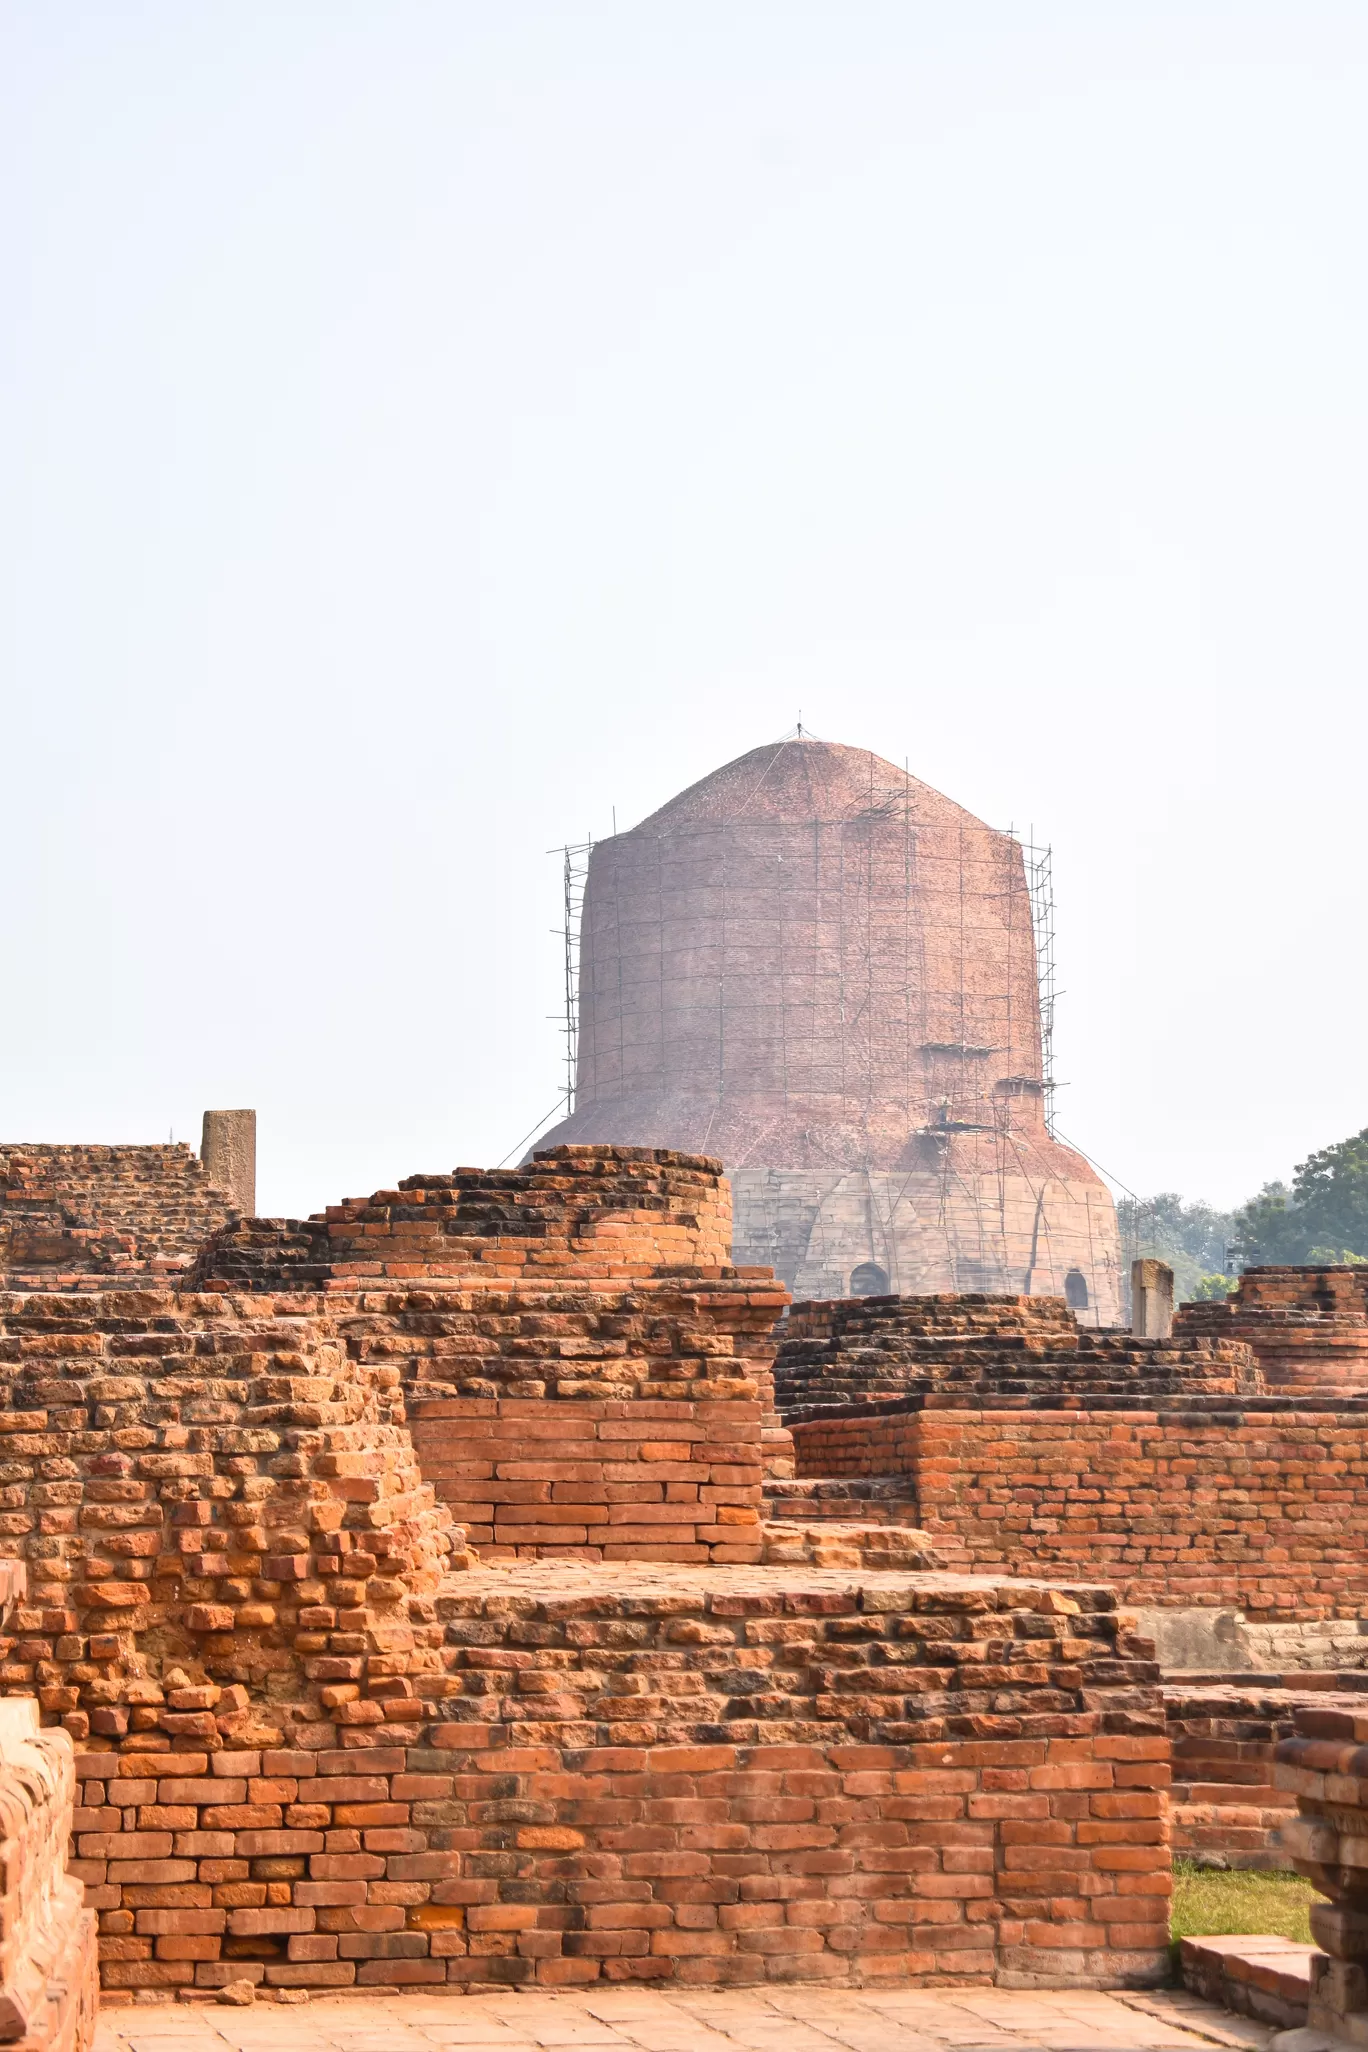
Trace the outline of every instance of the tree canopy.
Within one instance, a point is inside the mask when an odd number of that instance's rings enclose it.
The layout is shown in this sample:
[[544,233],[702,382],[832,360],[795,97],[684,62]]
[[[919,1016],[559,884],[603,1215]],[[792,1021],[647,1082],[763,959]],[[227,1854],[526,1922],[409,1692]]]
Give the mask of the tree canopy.
[[1174,1192],[1162,1192],[1149,1199],[1122,1198],[1117,1208],[1126,1258],[1160,1258],[1173,1268],[1177,1301],[1217,1297],[1235,1286],[1228,1268],[1264,1265],[1337,1266],[1368,1262],[1368,1129],[1312,1154],[1295,1169],[1292,1183],[1270,1182],[1234,1212],[1223,1212],[1200,1200],[1187,1201]]
[[1221,1276],[1226,1264],[1227,1250],[1235,1238],[1234,1214],[1219,1211],[1201,1200],[1187,1202],[1174,1192],[1163,1192],[1145,1201],[1126,1197],[1118,1203],[1118,1218],[1127,1262],[1134,1257],[1164,1260],[1174,1271],[1176,1300],[1181,1302],[1212,1294],[1211,1278]]
[[1368,1257],[1368,1128],[1310,1156],[1295,1169],[1291,1190],[1281,1183],[1268,1184],[1234,1215],[1235,1233],[1244,1265],[1338,1265]]

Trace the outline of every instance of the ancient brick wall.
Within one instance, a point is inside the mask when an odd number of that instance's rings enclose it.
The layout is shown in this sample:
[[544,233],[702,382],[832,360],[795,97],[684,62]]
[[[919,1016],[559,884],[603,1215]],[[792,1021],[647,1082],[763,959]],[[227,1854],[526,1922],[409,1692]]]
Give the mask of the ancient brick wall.
[[773,1411],[773,1327],[788,1298],[768,1274],[725,1265],[731,1225],[718,1162],[648,1150],[569,1148],[539,1157],[524,1171],[409,1178],[399,1189],[290,1225],[256,1221],[230,1229],[207,1249],[196,1275],[206,1288],[298,1289],[333,1312],[355,1358],[398,1368],[411,1403],[410,1420],[425,1474],[490,1558],[523,1557],[546,1551],[588,1558],[757,1560],[760,1484],[792,1451]]
[[1295,1734],[1279,1742],[1274,1759],[1278,1785],[1297,1799],[1298,1816],[1284,1827],[1283,1836],[1293,1866],[1330,1900],[1312,1903],[1308,1914],[1314,1950],[1308,1958],[1309,1984],[1306,2020],[1311,2030],[1333,2044],[1362,2042],[1368,2015],[1368,1942],[1363,1907],[1368,1898],[1368,1717],[1360,1707],[1302,1705],[1297,1708]]
[[[424,1178],[309,1222],[251,1222],[219,1233],[195,1269],[198,1290],[0,1295],[0,1546],[27,1562],[31,1587],[0,1644],[0,1689],[32,1689],[81,1746],[76,1867],[100,1916],[105,1987],[114,1997],[253,1981],[271,1989],[614,1978],[1108,1981],[1163,1973],[1167,1744],[1148,1644],[1127,1638],[1110,1592],[860,1565],[850,1524],[777,1529],[771,1565],[754,1565],[774,1319],[785,1293],[717,1258],[727,1227],[715,1163],[600,1149],[553,1157],[514,1177]],[[474,1563],[451,1503],[468,1507],[507,1555],[579,1547],[590,1558]]]
[[289,1696],[340,1669],[402,1675],[416,1646],[412,1620],[451,1561],[465,1558],[463,1539],[420,1475],[406,1427],[397,1370],[352,1358],[334,1323],[287,1300],[124,1291],[97,1296],[0,1296],[3,1544],[28,1561],[29,1589],[0,1645],[0,1687],[32,1691],[76,1733],[136,1729],[142,1704],[163,1702],[158,1669],[192,1661],[242,1687],[236,1707],[249,1722],[247,1687]]
[[1174,1339],[1185,1344],[1197,1339],[1242,1341],[1253,1350],[1268,1388],[1348,1393],[1368,1391],[1368,1268],[1315,1268],[1271,1267],[1245,1270],[1232,1298],[1180,1306],[1174,1322]]
[[762,1491],[766,1519],[800,1519],[805,1522],[852,1521],[867,1524],[916,1525],[917,1505],[905,1476],[767,1480]]
[[1109,1592],[927,1576],[843,1574],[828,1570],[613,1568],[544,1563],[459,1576],[440,1594],[440,1668],[421,1682],[412,1721],[388,1704],[372,1723],[346,1722],[321,1704],[306,1718],[264,1709],[254,1733],[169,1711],[82,1754],[78,1842],[92,1899],[102,1908],[108,1990],[209,1988],[243,1976],[270,1987],[561,1985],[605,1979],[725,1983],[778,1979],[1115,1983],[1163,1976],[1169,1883],[1164,1796],[1168,1750],[1146,1645],[1126,1639]]
[[[227,1680],[289,1693],[317,1660],[414,1651],[410,1617],[465,1540],[419,1470],[404,1408],[404,1383],[425,1396],[424,1444],[435,1471],[468,1447],[470,1420],[501,1447],[478,1479],[458,1457],[450,1491],[484,1509],[490,1532],[527,1480],[540,1538],[508,1540],[509,1549],[571,1544],[665,1558],[756,1558],[762,1431],[769,1402],[770,1330],[784,1293],[705,1261],[728,1237],[717,1164],[584,1149],[510,1178],[415,1179],[400,1201],[384,1196],[322,1220],[318,1258],[292,1261],[306,1227],[252,1222],[223,1234],[206,1260],[203,1292],[0,1296],[0,1427],[7,1449],[2,1539],[30,1565],[31,1585],[0,1683],[38,1689],[45,1708],[83,1724],[135,1710],[150,1637],[167,1660],[227,1661]],[[360,1246],[392,1280],[416,1270],[422,1290],[359,1288]],[[294,1289],[234,1291],[214,1263],[262,1282],[285,1276]],[[571,1445],[584,1456],[574,1473],[539,1474],[536,1463]]]
[[772,1327],[785,1296],[771,1284],[723,1277],[682,1290],[678,1277],[645,1290],[507,1288],[404,1299],[368,1294],[342,1323],[354,1352],[396,1364],[403,1374],[411,1429],[424,1472],[486,1558],[509,1558],[552,1552],[590,1558],[757,1560],[760,1485],[781,1434],[770,1428]]
[[126,1279],[167,1280],[187,1269],[207,1237],[224,1226],[234,1214],[229,1193],[213,1185],[203,1165],[183,1142],[163,1145],[0,1145],[0,1284],[21,1289],[99,1289]]
[[1056,1296],[935,1293],[916,1296],[896,1296],[794,1301],[785,1324],[785,1340],[798,1344],[844,1338],[852,1345],[862,1344],[859,1335],[869,1333],[872,1343],[905,1335],[909,1342],[958,1342],[967,1346],[989,1344],[994,1357],[1004,1351],[1076,1349],[1080,1327],[1064,1298]]
[[465,1170],[407,1178],[396,1189],[336,1205],[308,1221],[249,1220],[215,1238],[194,1270],[196,1288],[355,1291],[391,1282],[494,1289],[524,1280],[535,1283],[590,1281],[668,1288],[681,1271],[693,1278],[719,1275],[730,1263],[730,1194],[718,1160],[648,1148],[565,1146],[537,1154],[524,1168],[506,1171]]
[[1296,1797],[1275,1784],[1276,1746],[1294,1734],[1298,1709],[1365,1711],[1368,1699],[1353,1686],[1365,1679],[1350,1673],[1293,1673],[1284,1675],[1202,1676],[1170,1681],[1163,1689],[1168,1732],[1173,1745],[1172,1836],[1173,1852],[1218,1860],[1235,1868],[1286,1869],[1291,1854],[1282,1837],[1283,1828],[1296,1814]]
[[774,1368],[776,1399],[787,1420],[810,1417],[825,1406],[871,1403],[928,1392],[1013,1396],[1056,1393],[1148,1395],[1256,1393],[1263,1385],[1252,1352],[1236,1338],[1193,1334],[1170,1341],[1137,1338],[1128,1332],[1082,1329],[1062,1297],[934,1296],[851,1299],[795,1304],[784,1326]]
[[36,1702],[28,1698],[0,1702],[0,1817],[3,1821],[3,1858],[0,1862],[0,2037],[36,2052],[86,2052],[93,2039],[98,1990],[95,1915],[83,1906],[82,1883],[66,1870],[76,1788],[71,1738],[63,1731],[39,1730]]
[[1224,1400],[1191,1398],[1162,1410],[1114,1399],[1076,1408],[1065,1398],[1008,1408],[933,1399],[798,1422],[793,1429],[800,1476],[907,1476],[921,1524],[939,1545],[960,1546],[978,1570],[1049,1574],[1087,1571],[1117,1586],[1127,1601],[1156,1606],[1234,1606],[1260,1617],[1357,1617],[1368,1596],[1368,1402],[1347,1399],[1300,1407],[1291,1399]]
[[735,1562],[759,1560],[762,1460],[760,1407],[752,1384],[747,1393],[720,1399],[673,1393],[661,1399],[551,1401],[462,1398],[420,1400],[411,1406],[411,1432],[424,1475],[460,1521],[483,1558],[494,1560],[559,1555],[584,1559]]

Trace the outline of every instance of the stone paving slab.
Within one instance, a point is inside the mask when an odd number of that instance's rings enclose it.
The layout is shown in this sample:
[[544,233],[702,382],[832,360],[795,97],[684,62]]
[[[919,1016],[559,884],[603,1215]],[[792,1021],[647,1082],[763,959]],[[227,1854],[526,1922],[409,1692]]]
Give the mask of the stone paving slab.
[[354,2052],[553,2052],[578,2047],[584,2052],[1179,2052],[1219,2046],[1234,2052],[1267,2052],[1272,2030],[1179,1990],[1151,1994],[983,1989],[892,1990],[794,1988],[662,1991],[635,1989],[553,1994],[329,1996],[289,2005],[263,2003],[243,2010],[219,2005],[148,2004],[104,2011],[100,2017],[95,2052]]

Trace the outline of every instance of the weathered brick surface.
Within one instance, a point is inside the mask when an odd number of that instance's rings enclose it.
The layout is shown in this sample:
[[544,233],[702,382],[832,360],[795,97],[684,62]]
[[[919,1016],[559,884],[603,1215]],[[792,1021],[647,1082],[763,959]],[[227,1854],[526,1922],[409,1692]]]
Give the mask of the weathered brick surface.
[[39,1731],[36,1703],[31,1698],[0,1702],[0,1966],[0,2036],[30,2052],[83,2052],[93,2037],[97,1991],[95,1916],[83,1906],[82,1884],[67,1869],[68,1842],[73,1816],[75,1780],[71,1738],[63,1731]]
[[593,1559],[756,1561],[759,1557],[762,1413],[753,1383],[742,1383],[735,1394],[713,1401],[681,1397],[568,1401],[468,1398],[420,1401],[411,1406],[412,1434],[422,1468],[485,1559],[512,1559],[551,1554]]
[[1159,1606],[1233,1606],[1266,1618],[1359,1617],[1368,1597],[1368,1401],[1324,1399],[1313,1406],[1268,1396],[1233,1406],[1218,1399],[1189,1399],[1164,1410],[1109,1399],[1079,1408],[1060,1398],[1006,1409],[936,1398],[819,1417],[793,1427],[800,1473],[821,1476],[904,1476],[926,1532],[979,1570],[1097,1575],[1117,1587],[1128,1601]]
[[808,1524],[832,1520],[867,1524],[916,1525],[918,1506],[906,1478],[894,1475],[881,1477],[767,1479],[763,1489],[762,1502],[765,1519],[786,1520],[799,1519]]
[[1245,1270],[1232,1298],[1180,1306],[1174,1325],[1174,1339],[1186,1345],[1199,1340],[1237,1340],[1250,1346],[1269,1389],[1346,1393],[1368,1389],[1368,1269],[1268,1267]]
[[1368,2005],[1368,1714],[1360,1707],[1303,1705],[1297,1709],[1294,1734],[1276,1747],[1275,1770],[1279,1787],[1296,1799],[1299,1815],[1284,1827],[1283,1838],[1294,1867],[1331,1900],[1313,1904],[1310,1911],[1311,1938],[1321,1950],[1311,1954],[1307,2024],[1338,2042],[1362,2043]]
[[672,1271],[718,1275],[730,1262],[731,1196],[718,1160],[652,1148],[565,1146],[539,1153],[523,1168],[505,1171],[470,1169],[406,1178],[397,1189],[342,1203],[307,1221],[246,1220],[214,1237],[197,1266],[195,1283],[212,1288],[357,1290],[392,1281],[498,1288],[516,1280],[587,1279],[668,1287]]
[[[72,1730],[137,1728],[142,1707],[164,1702],[158,1673],[190,1660],[238,1687],[234,1710],[249,1725],[248,1689],[301,1687],[319,1664],[356,1662],[403,1651],[411,1642],[410,1615],[464,1551],[463,1538],[422,1478],[407,1431],[397,1370],[354,1358],[327,1317],[300,1315],[297,1302],[127,1291],[97,1296],[0,1296],[0,1441],[4,1447],[0,1542],[28,1560],[29,1588],[0,1647],[0,1687],[36,1691],[45,1710],[67,1719]],[[213,1704],[171,1702],[195,1727]]]
[[1258,1393],[1263,1383],[1253,1355],[1238,1337],[1194,1334],[1171,1341],[1140,1339],[1125,1331],[1082,1329],[1063,1298],[1039,1296],[938,1296],[851,1299],[794,1304],[784,1327],[774,1369],[777,1402],[789,1424],[834,1406],[874,1403],[918,1394],[1024,1396],[1057,1393],[1147,1395]]
[[1172,1828],[1174,1852],[1219,1859],[1236,1868],[1286,1869],[1290,1856],[1281,1831],[1296,1813],[1296,1797],[1275,1785],[1275,1748],[1293,1733],[1299,1708],[1363,1711],[1368,1702],[1352,1685],[1365,1682],[1363,1675],[1296,1673],[1285,1675],[1185,1679],[1168,1683],[1163,1690],[1168,1730],[1173,1746]]
[[[194,1270],[199,1289],[0,1296],[0,1544],[28,1564],[31,1589],[0,1649],[0,1688],[32,1688],[81,1745],[76,1867],[98,1909],[108,1998],[201,1993],[245,1977],[270,1990],[607,1979],[1113,1980],[1163,1971],[1167,1745],[1148,1646],[1126,1638],[1110,1592],[911,1571],[928,1543],[900,1525],[759,1523],[775,1317],[786,1299],[769,1277],[726,1264],[726,1193],[714,1162],[607,1148],[561,1152],[509,1177],[427,1177],[303,1224],[251,1221],[217,1235]],[[458,1509],[498,1558],[473,1566]]]
[[201,1162],[183,1142],[163,1145],[0,1145],[0,1284],[20,1289],[101,1289],[127,1279],[165,1280],[187,1269],[207,1237],[225,1225],[234,1213],[229,1193],[214,1185]]
[[476,1569],[443,1585],[433,1667],[414,1681],[416,1714],[349,1724],[323,1704],[262,1706],[253,1738],[211,1714],[189,1732],[164,1710],[140,1734],[94,1739],[79,1761],[78,1849],[104,1931],[107,1989],[208,1988],[242,1976],[271,1987],[812,1979],[859,1981],[1146,1979],[1162,1973],[1169,1883],[1164,1800],[1168,1747],[1147,1643],[1130,1641],[1107,1590],[813,1569],[616,1567],[543,1562],[504,1570]]

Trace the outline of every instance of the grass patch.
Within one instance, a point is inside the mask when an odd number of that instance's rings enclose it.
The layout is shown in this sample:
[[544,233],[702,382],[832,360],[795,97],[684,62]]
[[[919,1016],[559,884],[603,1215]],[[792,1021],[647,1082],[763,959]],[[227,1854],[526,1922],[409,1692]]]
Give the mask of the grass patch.
[[1177,1857],[1173,1863],[1174,1886],[1170,1930],[1174,1942],[1188,1936],[1277,1934],[1304,1943],[1311,1942],[1308,1914],[1311,1904],[1321,1898],[1310,1882],[1291,1872],[1204,1869]]

